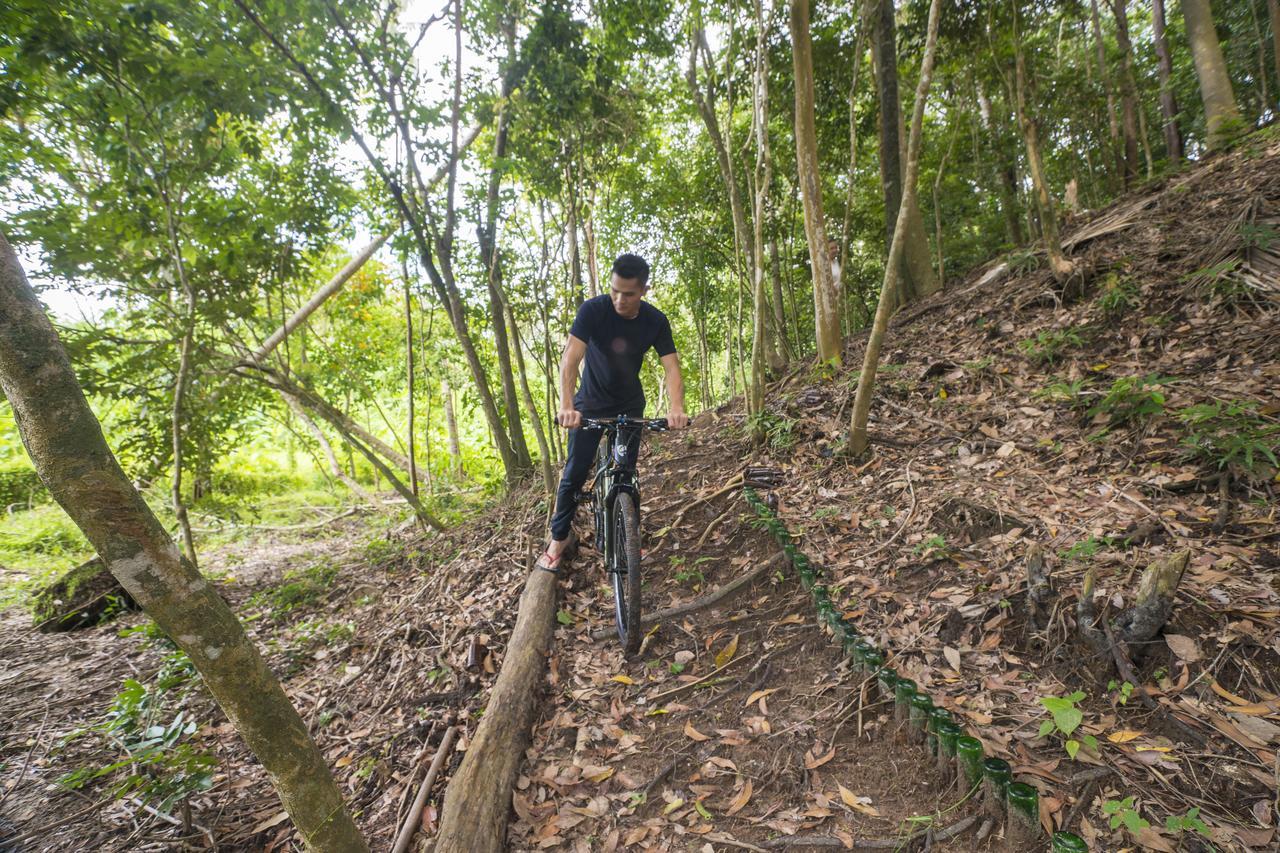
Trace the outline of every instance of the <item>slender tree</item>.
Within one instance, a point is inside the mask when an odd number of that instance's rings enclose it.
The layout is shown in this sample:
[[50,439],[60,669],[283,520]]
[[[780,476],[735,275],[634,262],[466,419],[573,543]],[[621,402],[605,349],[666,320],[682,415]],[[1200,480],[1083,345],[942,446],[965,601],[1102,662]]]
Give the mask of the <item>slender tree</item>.
[[824,362],[840,364],[843,346],[836,282],[832,279],[832,260],[824,220],[814,112],[814,83],[808,0],[792,0],[790,17],[795,87],[795,144],[797,160],[797,172],[803,204],[805,229],[809,249],[813,282],[816,339],[819,359]]
[[932,0],[929,12],[925,47],[913,109],[907,153],[903,203],[900,207],[873,324],[867,343],[856,392],[851,419],[849,450],[855,457],[864,453],[869,443],[867,426],[879,357],[885,333],[896,302],[893,295],[897,287],[909,232],[907,203],[917,192],[924,111],[932,79],[941,0]]
[[1210,150],[1219,149],[1231,143],[1242,130],[1243,122],[1236,102],[1212,16],[1209,0],[1180,0],[1205,112],[1208,132],[1207,143]]
[[56,331],[42,309],[6,238],[0,233],[0,386],[11,404],[23,442],[35,468],[53,497],[76,523],[117,580],[191,660],[223,710],[270,775],[283,802],[309,849],[320,851],[367,851],[322,757],[276,679],[220,595],[183,556],[117,462],[83,394]]
[[753,185],[753,232],[751,244],[752,303],[753,317],[751,380],[748,395],[748,415],[753,417],[753,438],[758,442],[764,439],[763,415],[767,380],[767,329],[769,308],[766,293],[765,241],[764,228],[772,175],[768,135],[768,72],[767,29],[762,0],[754,0],[756,42],[754,64],[752,131],[756,145],[756,159]]
[[[1172,79],[1173,73],[1172,57],[1166,33],[1165,0],[1153,0],[1153,38],[1158,60],[1159,91],[1167,158],[1176,165],[1183,157],[1182,137],[1178,122],[1178,107],[1174,92]],[[1271,4],[1277,0],[1269,0]]]

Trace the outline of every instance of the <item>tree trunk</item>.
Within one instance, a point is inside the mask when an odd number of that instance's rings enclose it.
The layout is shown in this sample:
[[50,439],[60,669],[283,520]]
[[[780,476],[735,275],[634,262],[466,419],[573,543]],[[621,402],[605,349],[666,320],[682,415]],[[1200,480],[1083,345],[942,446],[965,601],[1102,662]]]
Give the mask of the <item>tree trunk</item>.
[[937,279],[945,285],[945,274],[941,203],[941,185],[945,172],[946,163],[950,157],[959,131],[953,131],[948,146],[939,164],[933,186],[933,200],[935,227],[935,236],[937,263]]
[[1250,0],[1248,4],[1252,26],[1254,33],[1254,39],[1258,69],[1257,81],[1260,104],[1259,105],[1259,114],[1265,113],[1271,105],[1271,99],[1268,91],[1266,62],[1265,57],[1266,50],[1254,2]]
[[526,367],[518,325],[509,301],[504,297],[503,301],[506,309],[508,325],[512,335],[512,349],[514,350],[522,398],[532,425],[540,453],[540,465],[545,487],[549,493],[554,491],[556,484],[551,458],[552,452],[528,383]]
[[376,496],[366,490],[343,469],[330,443],[319,426],[312,420],[298,400],[280,390],[280,395],[292,412],[317,441],[328,463],[332,475],[347,486],[358,498],[376,507],[382,507],[381,503]]
[[[503,306],[503,274],[500,254],[497,247],[497,234],[501,172],[507,145],[510,112],[504,107],[515,81],[511,74],[506,73],[501,91],[496,122],[493,160],[488,178],[485,220],[477,231],[482,263],[486,271],[493,336],[511,445],[515,458],[515,467],[506,471],[508,485],[514,485],[533,467],[522,424]],[[516,61],[515,35],[512,22],[504,20],[502,26],[506,33],[508,66]]]
[[590,296],[594,297],[600,294],[597,242],[593,221],[594,199],[593,193],[592,201],[588,202],[583,220],[583,236],[587,252],[587,277]]
[[171,489],[171,504],[181,533],[186,557],[196,567],[197,561],[193,535],[182,491],[183,459],[183,426],[185,397],[189,381],[196,319],[196,294],[186,274],[185,261],[182,257],[172,205],[166,187],[161,183],[160,192],[164,205],[171,256],[186,302],[178,369],[175,378],[171,414],[171,431],[173,466]]
[[0,385],[11,403],[22,440],[42,480],[128,592],[188,656],[224,712],[272,778],[284,806],[309,849],[320,851],[367,851],[320,753],[277,681],[220,595],[181,554],[114,458],[76,380],[69,359],[5,238],[0,234]]
[[[873,46],[874,67],[880,96],[880,169],[885,201],[886,252],[891,244],[897,216],[903,193],[905,142],[898,83],[894,5],[892,0],[880,0]],[[932,268],[924,222],[917,196],[908,207],[908,235],[904,259],[906,266],[899,278],[899,288],[894,298],[899,300],[896,307],[915,301],[936,291],[940,286]]]
[[1037,123],[1028,113],[1026,103],[1027,79],[1024,56],[1019,37],[1015,31],[1015,94],[1019,124],[1022,128],[1033,185],[1036,196],[1036,209],[1039,216],[1042,241],[1049,259],[1050,269],[1056,281],[1063,282],[1071,273],[1074,266],[1064,257],[1059,236],[1055,204],[1048,188],[1039,146]]
[[1236,104],[1232,87],[1214,25],[1209,0],[1180,0],[1204,106],[1208,131],[1207,146],[1210,150],[1217,150],[1231,143],[1245,127]]
[[446,530],[445,526],[425,508],[414,492],[400,481],[377,453],[344,429],[347,419],[317,396],[277,372],[260,368],[255,375],[270,387],[282,393],[293,397],[324,419],[342,435],[349,446],[368,460],[378,474],[387,478],[390,484],[406,501],[414,511],[417,518],[437,531]]
[[[789,340],[779,255],[776,237],[768,240],[768,246],[770,261],[772,293],[772,307],[781,357],[786,362],[792,361],[794,357],[793,348]],[[705,343],[705,330],[702,337]]]
[[1268,11],[1272,35],[1273,59],[1277,84],[1280,87],[1280,0],[1267,0]]
[[1113,13],[1116,24],[1118,46],[1120,50],[1122,67],[1120,80],[1122,108],[1122,123],[1124,147],[1123,164],[1124,187],[1128,189],[1137,179],[1139,156],[1138,98],[1132,65],[1132,48],[1129,36],[1126,0],[1111,0]]
[[[717,163],[729,200],[735,238],[735,263],[741,262],[748,270],[748,279],[754,281],[754,266],[755,251],[752,246],[753,233],[747,219],[737,175],[734,169],[730,150],[732,139],[725,136],[732,133],[732,122],[722,131],[716,109],[715,97],[716,87],[710,53],[703,31],[696,26],[691,39],[689,61],[685,71],[686,80],[715,152]],[[697,75],[698,57],[700,53],[706,58],[708,77],[705,92],[700,86]]]
[[1090,0],[1091,21],[1099,70],[1100,82],[1103,88],[1106,100],[1110,146],[1110,155],[1107,159],[1108,164],[1115,170],[1113,174],[1122,176],[1124,172],[1123,163],[1119,161],[1121,154],[1120,128],[1109,67],[1107,60],[1105,43],[1101,27],[1097,0]]
[[1009,154],[1002,129],[1006,124],[994,116],[991,102],[980,86],[975,89],[979,105],[979,114],[993,154],[993,162],[999,190],[1001,210],[1011,245],[1020,247],[1026,240],[1019,209],[1018,179],[1015,161]]
[[938,21],[941,0],[932,0],[929,13],[925,49],[914,104],[907,154],[903,204],[899,210],[872,329],[869,335],[856,392],[851,419],[849,450],[855,456],[861,455],[868,446],[867,421],[882,342],[894,307],[894,293],[897,288],[908,231],[908,202],[916,195],[924,112],[932,77],[937,40]]
[[460,479],[464,476],[464,471],[461,454],[459,433],[456,417],[453,390],[447,376],[442,381],[442,395],[445,414],[447,437],[447,448],[451,462],[450,467],[455,478]]
[[790,24],[793,46],[793,63],[795,86],[795,135],[798,181],[803,202],[805,230],[809,247],[813,283],[816,339],[819,361],[840,365],[843,350],[838,295],[831,277],[831,260],[823,214],[814,111],[814,84],[808,0],[791,0]]
[[412,492],[415,496],[419,495],[418,473],[416,459],[415,416],[414,335],[413,327],[412,302],[407,274],[404,280],[404,299],[406,330],[406,380],[408,401],[407,428],[407,452],[409,463],[409,481]]
[[[1172,78],[1173,71],[1172,60],[1166,32],[1165,0],[1153,0],[1153,35],[1158,61],[1158,68],[1161,110],[1163,119],[1163,131],[1168,159],[1176,166],[1183,158],[1182,138],[1178,123],[1178,107],[1173,89]],[[1275,4],[1278,0],[1267,0],[1271,4]]]
[[503,663],[481,720],[468,746],[464,757],[446,792],[435,849],[436,853],[499,853],[506,850],[506,835],[516,774],[522,762],[537,707],[536,694],[541,683],[554,634],[558,575],[535,568],[528,577],[520,601],[516,624],[506,648]]
[[767,378],[766,363],[768,302],[766,296],[766,272],[764,256],[764,232],[765,214],[772,174],[768,140],[768,71],[767,34],[762,0],[755,0],[755,16],[757,33],[754,76],[752,128],[756,143],[756,159],[754,179],[752,254],[752,278],[753,328],[751,375],[747,405],[754,441],[761,443],[764,437],[763,416]]

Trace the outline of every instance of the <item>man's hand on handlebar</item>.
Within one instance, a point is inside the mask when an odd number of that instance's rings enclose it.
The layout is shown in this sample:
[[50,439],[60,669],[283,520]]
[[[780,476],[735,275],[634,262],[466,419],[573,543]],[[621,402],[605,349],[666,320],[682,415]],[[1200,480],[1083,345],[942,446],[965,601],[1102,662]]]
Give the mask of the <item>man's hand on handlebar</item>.
[[666,419],[668,423],[668,427],[673,430],[685,429],[690,424],[690,419],[687,414],[682,411],[674,411],[669,413]]
[[580,428],[582,421],[582,416],[580,412],[572,408],[561,408],[556,415],[556,420],[559,425],[566,429],[571,429]]

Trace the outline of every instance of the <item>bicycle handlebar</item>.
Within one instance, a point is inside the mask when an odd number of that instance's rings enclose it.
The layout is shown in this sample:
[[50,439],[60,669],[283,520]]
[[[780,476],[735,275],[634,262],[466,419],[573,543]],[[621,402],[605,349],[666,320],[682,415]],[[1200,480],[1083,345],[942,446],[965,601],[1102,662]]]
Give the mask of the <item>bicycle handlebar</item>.
[[581,424],[583,429],[615,429],[620,426],[633,426],[654,431],[665,431],[669,430],[667,418],[649,419],[621,416],[614,418],[582,418]]

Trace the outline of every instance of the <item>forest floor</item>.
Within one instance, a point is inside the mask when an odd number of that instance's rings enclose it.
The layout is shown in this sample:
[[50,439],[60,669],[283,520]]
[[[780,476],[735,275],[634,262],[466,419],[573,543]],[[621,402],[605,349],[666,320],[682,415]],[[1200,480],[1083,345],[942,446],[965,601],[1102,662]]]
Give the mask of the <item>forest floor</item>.
[[[795,369],[768,396],[768,444],[753,448],[736,405],[701,414],[688,432],[655,436],[642,459],[646,538],[646,610],[692,601],[776,556],[736,488],[714,496],[747,463],[784,469],[779,512],[804,551],[822,568],[846,617],[1039,792],[1043,823],[1081,833],[1095,850],[1276,850],[1280,801],[1280,565],[1275,432],[1280,399],[1280,136],[1255,134],[1238,149],[1150,185],[1065,229],[1077,275],[1060,287],[1032,254],[1004,258],[897,317],[889,333],[872,413],[873,453],[856,461],[841,454],[863,339],[850,342],[844,370]],[[732,850],[827,845],[860,849],[1009,850],[998,831],[978,842],[977,802],[937,780],[923,748],[891,742],[889,708],[863,692],[790,570],[780,564],[721,603],[658,625],[635,660],[625,661],[615,641],[590,637],[611,625],[611,601],[597,556],[587,548],[566,573],[539,717],[514,795],[512,849]],[[525,491],[443,537],[402,529],[371,535],[357,518],[328,531],[269,533],[252,545],[231,545],[203,559],[310,724],[374,849],[388,848],[447,726],[463,725],[456,767],[503,656],[521,586],[545,534],[546,499]],[[163,724],[180,708],[203,724],[185,741],[219,759],[211,789],[190,796],[190,827],[176,805],[159,816],[109,794],[107,777],[70,792],[55,782],[70,771],[119,760],[118,732],[68,733],[107,718],[126,677],[151,685],[175,666],[162,640],[120,629],[144,622],[136,615],[70,635],[39,635],[12,609],[0,624],[0,837],[31,836],[12,850],[288,849],[298,842],[263,774],[202,690],[174,685],[155,704]],[[1098,601],[1123,609],[1148,562],[1186,550],[1191,556],[1165,633],[1134,653],[1135,684],[1079,638],[1075,611],[1086,569],[1096,573]],[[1069,758],[1060,735],[1039,733],[1049,714],[1040,700],[1079,693],[1080,730],[1099,742]],[[1055,592],[1043,624],[1029,625],[1025,560],[1032,545],[1043,549]],[[434,833],[444,780],[423,815],[424,840]],[[952,840],[926,841],[923,830],[968,826]]]

